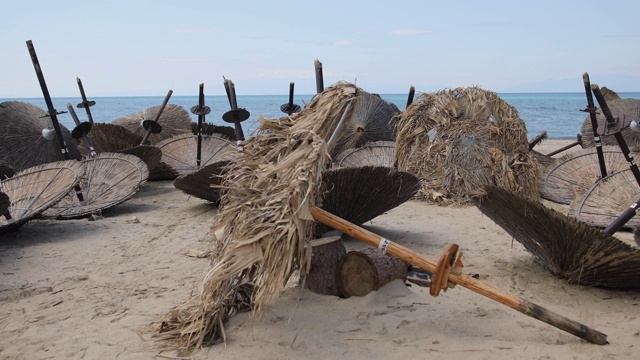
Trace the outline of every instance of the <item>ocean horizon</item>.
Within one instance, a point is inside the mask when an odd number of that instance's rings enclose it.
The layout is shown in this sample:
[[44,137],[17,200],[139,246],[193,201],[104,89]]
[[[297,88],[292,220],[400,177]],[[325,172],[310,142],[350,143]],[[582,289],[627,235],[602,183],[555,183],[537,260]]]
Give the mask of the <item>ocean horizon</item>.
[[[496,93],[505,101],[516,108],[527,127],[527,135],[529,140],[545,130],[549,139],[575,139],[580,132],[587,114],[581,110],[587,107],[586,95],[582,92],[551,92],[515,93]],[[162,104],[165,95],[143,96],[116,96],[94,97],[87,95],[88,99],[97,102],[90,109],[95,122],[109,123],[123,116],[141,112],[145,109]],[[250,136],[257,126],[259,115],[268,118],[278,118],[285,115],[280,109],[281,105],[288,103],[288,94],[281,95],[237,95],[237,106],[248,110],[251,115],[247,121],[242,123],[246,136]],[[67,102],[73,105],[80,121],[86,121],[87,116],[84,110],[75,106],[83,100],[78,97],[53,97],[52,101],[55,109],[62,113],[58,115],[59,122],[70,130],[76,126],[67,111]],[[231,125],[222,121],[222,115],[231,109],[226,95],[205,95],[205,103],[213,110],[206,117],[206,122],[218,125]],[[168,103],[182,106],[190,115],[193,121],[197,121],[197,116],[190,112],[191,107],[198,104],[198,95],[179,95],[171,97]],[[402,112],[406,107],[408,98],[408,94],[379,94],[382,99],[396,105]],[[43,98],[0,98],[0,102],[11,101],[20,101],[34,104],[46,111],[47,107]],[[311,101],[315,94],[294,95],[294,103],[302,107]],[[622,98],[640,98],[640,92],[621,92],[617,94]],[[415,99],[419,96],[420,92],[416,92]]]

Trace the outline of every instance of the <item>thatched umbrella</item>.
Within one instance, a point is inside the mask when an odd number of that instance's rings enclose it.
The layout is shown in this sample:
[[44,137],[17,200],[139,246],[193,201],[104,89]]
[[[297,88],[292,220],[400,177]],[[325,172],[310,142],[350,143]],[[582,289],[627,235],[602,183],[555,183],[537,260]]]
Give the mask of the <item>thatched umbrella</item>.
[[10,200],[8,196],[4,193],[0,191],[0,216],[1,216],[7,213],[7,211],[9,208],[10,204]]
[[0,182],[1,192],[7,195],[11,203],[8,208],[9,219],[4,215],[6,211],[0,212],[0,234],[8,232],[16,229],[28,221],[38,216],[68,194],[81,180],[85,172],[85,167],[81,162],[74,160],[51,162],[26,169],[19,172],[9,179]]
[[[634,202],[640,198],[640,187],[631,170],[625,169],[614,173],[595,183],[582,194],[574,199],[571,203],[569,208],[568,215],[576,218],[592,226],[605,228],[613,222]],[[640,218],[634,216],[622,228],[630,229],[640,225]]]
[[378,141],[367,143],[361,147],[348,149],[339,154],[335,160],[334,164],[340,167],[376,166],[395,167],[395,143],[392,141]]
[[[601,179],[601,173],[598,156],[594,148],[588,149],[581,149],[570,154],[565,155],[559,159],[553,164],[545,168],[539,182],[539,192],[543,198],[562,204],[570,204],[573,199],[582,194],[590,188]],[[602,146],[605,163],[607,168],[607,172],[612,173],[629,167],[625,157],[619,148],[611,146]]]
[[151,330],[156,338],[167,340],[163,347],[189,350],[225,339],[224,322],[239,311],[252,309],[254,317],[262,314],[266,305],[282,288],[295,270],[299,270],[304,277],[310,263],[311,247],[306,245],[313,237],[313,221],[309,210],[318,197],[322,171],[330,164],[330,148],[326,141],[333,133],[347,105],[347,101],[357,92],[353,84],[337,84],[318,94],[304,110],[276,121],[262,119],[260,128],[244,145],[244,149],[223,175],[221,187],[223,191],[219,211],[211,233],[216,235],[212,260],[214,265],[207,275],[199,294],[161,318]]
[[196,171],[180,176],[175,179],[173,183],[176,188],[188,194],[213,203],[218,205],[221,195],[221,191],[217,186],[221,185],[222,176],[226,171],[230,162],[228,159],[207,164]]
[[498,187],[487,187],[485,194],[475,199],[479,209],[518,241],[537,258],[555,275],[566,280],[570,283],[611,288],[636,288],[640,286],[640,250],[598,229],[546,207],[538,201],[527,199],[514,193]]
[[[235,128],[228,126],[222,126],[209,123],[203,124],[202,135],[209,135],[220,134],[225,138],[231,141],[235,141],[236,137]],[[194,135],[198,135],[198,122],[191,122],[191,131]]]
[[[34,166],[51,162],[65,160],[65,158],[61,152],[59,143],[55,139],[54,132],[48,132],[53,136],[48,141],[43,135],[43,130],[50,130],[54,127],[43,109],[31,104],[17,101],[0,102],[0,160],[17,171],[29,168]],[[82,158],[77,148],[78,142],[72,138],[68,129],[60,125],[70,158],[75,159]]]
[[[626,119],[636,120],[640,119],[640,99],[619,99],[609,101],[607,98],[607,104],[611,111],[614,118],[623,120]],[[594,147],[594,142],[593,127],[589,115],[585,119],[581,128],[582,138],[582,148],[588,148]],[[634,150],[640,148],[640,133],[633,131],[628,125],[620,131],[630,149]],[[614,135],[605,135],[600,137],[603,145],[619,145]],[[606,119],[598,106],[596,116],[598,124],[606,124]]]
[[140,112],[120,117],[111,123],[125,127],[135,135],[139,136],[143,139],[146,131],[141,124],[144,120],[150,120],[155,119],[159,111],[162,111],[158,121],[162,128],[161,132],[154,134],[150,134],[148,139],[151,144],[155,144],[165,139],[178,135],[191,132],[191,119],[189,113],[181,106],[174,104],[167,104],[163,109],[161,105],[148,108]]
[[201,160],[199,166],[197,163],[197,136],[192,134],[183,134],[161,141],[155,145],[162,151],[162,156],[161,161],[173,169],[179,176],[188,174],[198,170],[203,166],[219,161],[225,160],[229,160],[237,151],[236,145],[221,135],[217,134],[202,137],[201,148]]
[[484,186],[496,184],[531,198],[538,198],[537,181],[540,171],[540,164],[529,152],[526,127],[515,108],[504,101],[495,93],[475,87],[445,90],[430,94],[424,93],[410,105],[397,120],[396,156],[398,169],[415,174],[421,180],[421,191],[417,194],[419,198],[444,204],[461,204],[468,202],[468,196],[481,192]]
[[101,153],[96,156],[82,161],[86,169],[85,176],[79,184],[82,191],[84,202],[80,202],[74,190],[72,191],[58,203],[44,212],[43,216],[47,218],[66,219],[77,218],[96,213],[121,203],[127,200],[138,192],[140,185],[146,181],[149,175],[146,165],[140,158],[132,155],[117,153]]
[[[322,209],[330,213],[357,225],[362,224],[398,206],[412,198],[420,188],[419,180],[415,175],[384,166],[362,166],[358,167],[348,167],[324,171],[322,175],[323,191],[322,196]],[[330,230],[327,226],[317,223],[316,234],[321,234]]]
[[11,177],[15,174],[16,171],[10,166],[1,161],[0,162],[0,181]]

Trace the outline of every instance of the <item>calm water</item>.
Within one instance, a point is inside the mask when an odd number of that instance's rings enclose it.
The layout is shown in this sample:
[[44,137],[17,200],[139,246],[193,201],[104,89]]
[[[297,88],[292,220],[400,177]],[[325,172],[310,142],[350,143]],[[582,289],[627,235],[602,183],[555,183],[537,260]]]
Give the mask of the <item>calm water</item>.
[[[517,109],[521,118],[525,121],[529,139],[546,130],[550,139],[575,139],[577,134],[581,132],[582,124],[587,114],[579,110],[586,108],[586,98],[584,93],[500,93],[499,96]],[[140,112],[147,108],[160,105],[165,96],[141,97],[104,97],[93,98],[89,96],[89,100],[96,101],[96,105],[90,108],[95,122],[110,122],[122,116]],[[249,135],[255,129],[259,115],[269,118],[277,118],[284,115],[280,110],[281,105],[288,102],[288,95],[248,96],[239,95],[237,99],[238,107],[247,109],[251,114],[251,118],[242,124],[246,134]],[[206,104],[213,110],[206,117],[206,122],[220,125],[230,125],[222,121],[222,115],[230,109],[226,96],[206,96]],[[190,114],[190,108],[198,103],[197,96],[172,96],[169,103],[183,106]],[[407,94],[381,94],[382,98],[396,105],[402,111],[406,106]],[[75,105],[82,101],[78,98],[53,98],[54,107],[59,111],[67,111],[66,103]],[[0,98],[0,102],[14,100],[32,103],[46,110],[44,99],[36,98],[4,99]],[[70,129],[74,128],[73,120],[67,112],[58,116],[59,122]],[[302,107],[312,99],[313,95],[297,95],[293,101]],[[640,98],[640,92],[618,94],[623,98]],[[86,121],[85,110],[75,108],[76,112],[81,121]],[[197,117],[191,113],[193,121],[197,121]]]

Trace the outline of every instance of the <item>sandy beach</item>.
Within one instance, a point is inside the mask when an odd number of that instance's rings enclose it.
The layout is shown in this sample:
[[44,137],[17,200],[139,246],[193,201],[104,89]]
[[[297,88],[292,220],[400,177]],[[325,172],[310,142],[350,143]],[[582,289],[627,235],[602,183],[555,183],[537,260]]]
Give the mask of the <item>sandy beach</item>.
[[[139,192],[126,202],[104,211],[101,218],[68,220],[34,220],[0,239],[0,359],[145,359],[178,358],[209,359],[425,359],[637,359],[640,355],[640,290],[622,291],[572,285],[551,275],[522,245],[474,207],[442,207],[412,200],[366,223],[364,227],[430,258],[437,259],[448,244],[457,243],[464,253],[464,272],[476,274],[483,281],[607,334],[609,345],[594,345],[459,286],[432,298],[427,288],[395,281],[363,297],[342,298],[316,294],[291,283],[259,319],[252,322],[248,312],[232,318],[226,326],[227,343],[206,347],[187,356],[154,350],[155,342],[139,331],[197,291],[211,264],[202,255],[209,249],[208,234],[217,207],[175,189],[171,181],[155,181],[144,184]],[[572,142],[568,140],[547,140],[535,148],[543,154]],[[346,239],[347,251],[366,246],[354,239]],[[632,244],[633,235],[625,231],[614,236]],[[566,207],[544,201],[545,205],[564,212]]]

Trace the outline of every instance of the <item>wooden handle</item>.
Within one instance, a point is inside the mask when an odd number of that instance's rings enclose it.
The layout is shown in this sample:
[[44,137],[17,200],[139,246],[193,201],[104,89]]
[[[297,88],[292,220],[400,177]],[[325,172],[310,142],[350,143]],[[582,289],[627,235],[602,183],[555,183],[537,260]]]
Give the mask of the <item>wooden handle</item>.
[[[521,298],[513,294],[506,292],[484,283],[468,275],[450,273],[448,280],[510,307],[523,313],[595,344],[602,345],[608,344],[607,335]],[[390,254],[430,272],[435,272],[437,263],[418,253],[379,236],[374,233],[349,222],[319,208],[313,206],[311,213],[315,220],[333,228],[372,246],[381,248]]]

